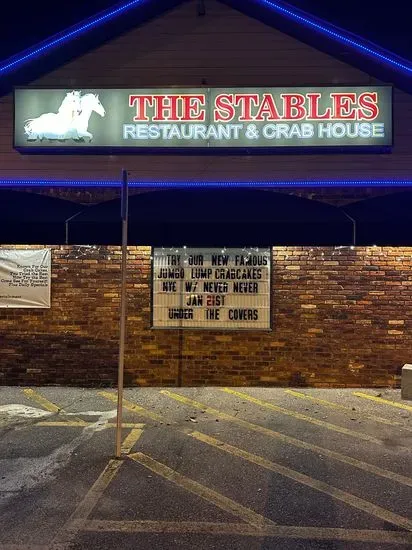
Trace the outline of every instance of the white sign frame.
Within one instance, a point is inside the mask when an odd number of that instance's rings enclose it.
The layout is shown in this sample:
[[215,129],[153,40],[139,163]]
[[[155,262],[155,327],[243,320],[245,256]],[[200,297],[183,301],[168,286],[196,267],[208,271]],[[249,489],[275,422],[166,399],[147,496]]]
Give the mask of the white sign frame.
[[[203,247],[183,247],[153,247],[151,251],[151,328],[157,330],[177,330],[252,331],[272,331],[272,247],[245,247],[241,248]],[[221,282],[227,282],[227,288],[222,292],[217,290],[211,291],[204,290],[203,282],[216,283],[214,270],[223,267],[216,264],[211,265],[213,255],[224,257],[229,256],[225,269],[259,269],[261,274],[254,272],[254,276],[261,277],[255,280],[247,279],[222,279]],[[163,274],[159,270],[168,266],[167,256],[175,258],[180,255],[179,265],[169,266],[184,271],[183,278],[172,280],[168,278],[162,279]],[[167,309],[193,309],[192,317],[184,319],[173,319],[170,324],[166,324],[166,317],[158,314],[160,308]],[[235,256],[240,256],[256,261],[264,261],[257,259],[265,257],[267,261],[267,265],[236,265],[228,262],[235,262]],[[263,319],[257,327],[253,319],[228,319],[230,309],[233,315],[242,314],[260,316],[263,311]],[[191,270],[199,267],[212,270],[211,278],[191,278]],[[228,312],[226,318],[211,319],[206,316],[208,307]],[[207,296],[223,296],[225,303],[207,306]],[[239,285],[235,294],[233,282],[241,282],[246,283],[245,288],[247,292],[239,297]],[[189,256],[203,256],[203,265],[198,265],[189,264]],[[206,298],[199,304],[194,303],[191,307],[187,302],[193,296],[202,296]],[[199,285],[193,293],[185,286],[198,280]],[[158,290],[163,282],[176,284],[170,286],[168,291]],[[170,303],[162,302],[159,296],[167,296]],[[234,295],[237,299],[232,304]],[[242,298],[245,303],[242,308]],[[252,297],[257,298],[254,303]],[[201,314],[203,319],[198,319]],[[178,300],[177,304],[173,303]]]
[[392,87],[386,85],[364,86],[256,87],[211,88],[207,87],[91,89],[16,87],[14,91],[14,147],[25,152],[40,150],[45,154],[64,150],[71,153],[103,151],[108,154],[160,150],[171,152],[189,149],[251,152],[257,149],[269,150],[296,149],[303,151],[314,149],[340,152],[363,149],[388,153],[393,145]]

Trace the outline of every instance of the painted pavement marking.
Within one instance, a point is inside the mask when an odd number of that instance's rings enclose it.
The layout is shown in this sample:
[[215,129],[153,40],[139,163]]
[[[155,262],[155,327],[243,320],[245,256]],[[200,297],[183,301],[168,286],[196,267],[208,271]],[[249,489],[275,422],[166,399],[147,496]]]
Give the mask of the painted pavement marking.
[[[123,398],[123,407],[142,416],[147,417],[153,420],[161,422],[165,421],[163,417],[157,414],[127,400]],[[99,395],[116,403],[117,403],[117,394],[112,393],[110,392],[102,391],[98,393]]]
[[44,397],[38,392],[30,388],[27,388],[22,390],[26,397],[35,402],[41,406],[48,411],[54,413],[61,413],[59,412],[65,413],[64,409],[59,407]]
[[[32,426],[45,427],[82,427],[89,426],[95,424],[94,422],[80,420],[78,421],[42,421],[35,424]],[[121,428],[143,428],[146,424],[138,423],[123,423]],[[105,426],[105,428],[116,428],[116,423],[108,422]]]
[[[203,533],[252,536],[268,536],[282,538],[313,539],[408,544],[412,544],[412,533],[377,530],[352,530],[348,529],[278,526],[270,520],[210,489],[182,475],[142,453],[134,453],[127,456],[165,478],[246,521],[250,525],[240,524],[220,524],[204,522],[117,521],[87,520],[109,484],[115,477],[124,461],[114,459],[110,461],[55,539],[51,548],[58,550],[66,549],[80,531],[104,531],[178,533]],[[412,480],[336,453],[289,437],[231,416],[179,395],[163,390],[163,394],[242,426],[296,445],[345,462],[365,470],[412,486]],[[142,432],[139,424],[133,424],[134,428],[125,439],[122,446],[122,453],[130,453]],[[163,417],[125,399],[125,407],[138,414],[164,423]],[[349,494],[359,502],[375,507],[373,511],[385,514],[384,521],[409,521]],[[235,449],[249,458],[256,458],[261,467],[266,460],[226,444],[218,442],[218,447],[226,451]],[[286,468],[288,472],[308,479],[311,483],[315,482],[332,489],[335,494],[326,493],[336,497],[335,491],[348,496],[345,492]],[[108,392],[99,393],[114,402],[116,396]],[[199,432],[199,439],[209,442],[214,439]],[[269,463],[283,469],[280,465]],[[392,515],[390,520],[386,514]]]
[[83,530],[97,532],[147,533],[168,534],[185,534],[189,533],[214,535],[268,537],[309,540],[328,540],[348,542],[362,542],[412,545],[412,533],[394,531],[355,529],[310,527],[267,525],[257,528],[251,525],[238,523],[188,522],[142,520],[128,521],[92,520],[83,525]]
[[260,456],[248,452],[223,442],[217,439],[195,431],[188,434],[192,437],[227,453],[239,457],[259,466],[288,478],[292,480],[328,495],[346,504],[376,517],[384,521],[405,529],[412,530],[412,521],[352,494],[330,485],[322,481],[315,479],[304,474],[276,463],[270,461]]
[[[325,493],[352,506],[398,526],[405,528],[412,529],[412,521],[395,514],[356,496],[300,473],[268,461],[263,458],[217,441],[204,434],[199,433],[197,438],[209,444],[214,440],[217,447],[242,457],[259,465],[277,472],[303,484]],[[268,429],[231,416],[216,410],[206,407],[202,404],[167,390],[161,390],[162,393],[186,404],[195,407],[242,426],[271,436],[278,437],[284,441],[325,455],[364,470],[369,473],[381,476],[405,485],[412,486],[412,480],[408,478],[335,452],[283,435]],[[139,406],[139,414],[147,415],[148,411]],[[134,410],[135,405],[129,401],[130,410]],[[188,433],[187,429],[179,430]]]
[[37,427],[85,427],[94,423],[80,420],[78,421],[44,421],[38,422],[32,426]]
[[3,543],[5,544],[0,543],[0,550],[49,550],[49,548],[47,545],[29,544],[31,545],[25,544],[13,544]]
[[[265,468],[290,478],[297,482],[329,495],[349,505],[400,527],[412,530],[412,521],[352,494],[306,475],[278,464],[269,461],[257,455],[252,454],[227,444],[200,432],[191,432],[186,429],[180,429],[178,430],[208,444],[254,463]],[[382,472],[388,477],[393,480],[404,482],[412,487],[412,480],[403,477],[372,466],[365,463],[361,463],[366,471],[382,475]],[[204,409],[203,405],[179,395],[179,400],[196,407]],[[174,394],[166,390],[161,391],[170,396],[179,394]],[[359,461],[340,455],[344,458],[351,461],[354,460],[357,466]],[[252,427],[260,427],[246,422],[248,428]],[[216,412],[220,415],[222,414],[212,408],[212,412]],[[239,421],[242,425],[246,421]],[[230,415],[223,414],[226,418]],[[134,455],[130,457],[133,458],[138,455]]]
[[[62,550],[66,549],[77,535],[80,530],[82,530],[85,523],[110,483],[114,480],[120,468],[125,462],[121,459],[111,459],[87,493],[84,498],[78,505],[66,523],[58,533],[52,542],[50,548],[54,550]],[[122,452],[129,454],[134,445],[140,437],[142,433],[142,429],[132,429],[122,444]]]
[[139,453],[130,454],[129,458],[144,466],[153,472],[192,493],[215,505],[219,508],[241,519],[247,523],[256,527],[261,527],[267,525],[276,525],[273,521],[236,502],[229,498],[187,477],[159,462],[149,456],[139,452]]
[[4,405],[0,405],[0,415],[3,420],[16,421],[16,419],[34,420],[49,417],[54,414],[49,411],[45,411],[44,409],[16,403],[11,403]]
[[399,403],[384,399],[380,397],[376,397],[362,392],[353,392],[353,396],[354,395],[358,397],[371,400],[377,403],[392,406],[398,408],[404,409],[405,410],[412,411],[412,406],[401,403]]
[[245,393],[236,391],[229,388],[223,388],[221,391],[234,395],[257,405],[280,413],[312,424],[330,430],[349,436],[380,445],[384,445],[383,441],[367,434],[361,433],[320,420],[277,406],[249,395]]
[[[37,427],[82,427],[95,426],[96,422],[79,419],[69,420],[39,420],[42,418],[53,416],[55,413],[41,409],[19,404],[0,405],[0,415],[6,415],[6,421],[12,422],[16,418],[22,418],[36,421],[30,426]],[[80,411],[77,413],[62,413],[66,416],[78,417],[75,415],[100,416],[104,419],[104,423],[100,427],[101,429],[112,428],[116,428],[117,424],[113,422],[107,422],[107,416],[115,416],[115,412],[89,411]],[[122,428],[142,428],[146,425],[139,423],[134,423],[126,422],[122,424]]]
[[142,434],[142,429],[132,429],[121,445],[121,453],[125,455],[128,455],[131,451],[133,447],[138,440]]
[[243,428],[271,437],[276,438],[284,442],[316,453],[350,465],[367,472],[367,473],[377,475],[407,486],[412,487],[412,479],[408,477],[387,470],[351,457],[292,437],[259,425],[254,424],[207,406],[204,404],[166,390],[161,390],[161,393],[173,399],[190,406],[204,411],[221,419],[237,425]]
[[[25,388],[27,389],[22,390],[26,397],[34,401],[48,411],[57,414],[61,413],[67,415],[68,414],[63,408],[59,407],[54,403],[50,401],[38,392],[30,388]],[[81,420],[78,416],[72,415],[74,420],[81,422]]]
[[288,389],[283,392],[295,397],[311,401],[327,407],[346,411],[353,414],[358,414],[367,419],[388,425],[393,426],[398,426],[405,430],[412,431],[412,428],[407,427],[401,422],[390,420],[372,415],[365,414],[358,410],[354,411],[349,407],[305,394],[305,393],[294,390],[290,390]]

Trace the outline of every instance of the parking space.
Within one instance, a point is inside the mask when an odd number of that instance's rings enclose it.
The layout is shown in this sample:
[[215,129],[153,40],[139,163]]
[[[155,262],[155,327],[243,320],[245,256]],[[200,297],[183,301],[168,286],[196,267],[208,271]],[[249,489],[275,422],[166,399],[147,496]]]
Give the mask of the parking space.
[[125,390],[121,460],[114,459],[116,393],[113,389],[45,388],[2,388],[0,392],[0,550],[116,548],[163,549],[223,548],[256,549],[386,549],[412,546],[412,403],[401,400],[398,390],[346,390],[259,388],[130,388]]

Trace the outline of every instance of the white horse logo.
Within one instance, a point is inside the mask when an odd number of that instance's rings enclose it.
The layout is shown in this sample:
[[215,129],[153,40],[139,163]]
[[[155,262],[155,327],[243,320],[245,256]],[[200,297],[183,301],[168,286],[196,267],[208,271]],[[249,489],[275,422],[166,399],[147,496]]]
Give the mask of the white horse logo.
[[46,113],[36,118],[27,120],[25,122],[24,130],[28,140],[38,140],[42,141],[44,138],[52,140],[68,140],[66,139],[81,140],[86,139],[90,142],[93,138],[93,134],[88,131],[88,125],[91,114],[95,112],[104,118],[105,114],[105,110],[99,99],[98,94],[88,93],[82,96],[80,90],[67,93],[61,104],[57,113]]

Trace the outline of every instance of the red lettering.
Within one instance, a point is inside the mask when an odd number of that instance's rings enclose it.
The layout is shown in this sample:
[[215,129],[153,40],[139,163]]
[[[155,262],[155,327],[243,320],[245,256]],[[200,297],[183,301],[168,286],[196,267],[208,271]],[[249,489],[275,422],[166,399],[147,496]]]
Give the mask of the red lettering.
[[222,121],[229,122],[234,118],[235,114],[235,109],[233,105],[233,94],[219,94],[215,99],[214,120],[215,122]]
[[181,96],[182,104],[183,107],[181,120],[188,121],[205,121],[205,94],[200,94],[198,95],[189,95]]
[[133,119],[135,121],[147,121],[150,119],[147,115],[147,106],[153,106],[153,95],[129,95],[129,106],[131,107],[136,106],[136,114]]
[[255,120],[271,120],[279,120],[280,118],[274,99],[272,95],[267,93],[263,94],[263,98],[261,103],[257,114]]
[[365,92],[359,95],[359,103],[358,116],[359,120],[373,120],[377,118],[379,114],[378,98],[378,94],[375,92]]
[[305,106],[304,108],[305,101],[305,97],[300,94],[281,94],[284,103],[284,107],[283,118],[287,120],[301,120],[307,117],[307,113]]
[[333,100],[333,108],[334,114],[333,118],[340,119],[349,119],[356,120],[357,116],[357,109],[352,105],[356,103],[356,93],[331,93],[330,95]]
[[170,96],[166,95],[152,95],[155,102],[155,114],[153,117],[153,121],[178,121],[179,119],[177,111],[177,107],[179,96],[175,95]]
[[321,93],[308,93],[306,95],[309,101],[308,116],[309,119],[317,120],[324,119],[331,119],[331,109],[329,106],[323,114],[320,114],[319,101],[322,95]]
[[241,114],[238,119],[240,121],[253,121],[254,119],[251,114],[252,102],[256,107],[259,103],[259,96],[256,94],[235,94],[234,99],[234,103],[236,106],[241,105]]

